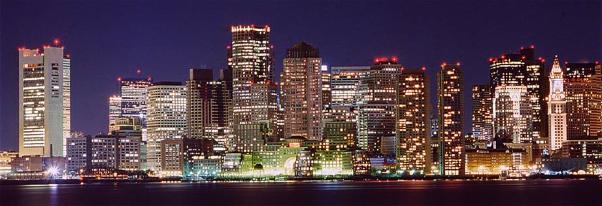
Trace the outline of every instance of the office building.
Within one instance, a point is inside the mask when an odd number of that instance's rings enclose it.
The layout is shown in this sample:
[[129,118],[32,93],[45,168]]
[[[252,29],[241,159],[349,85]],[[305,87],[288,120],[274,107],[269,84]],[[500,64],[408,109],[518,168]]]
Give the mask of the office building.
[[370,70],[370,66],[347,66],[343,67],[331,67],[331,80],[330,84],[331,92],[331,102],[329,111],[324,118],[327,119],[331,119],[347,121],[356,122],[358,112],[357,108],[360,80],[362,76]]
[[533,117],[532,105],[528,100],[529,96],[528,91],[526,86],[508,86],[504,85],[495,88],[493,104],[494,133],[494,137],[498,140],[504,143],[533,143],[533,128],[531,125]]
[[440,143],[439,172],[443,175],[464,175],[464,163],[463,159],[464,155],[463,124],[463,76],[459,63],[455,64],[449,64],[443,63],[440,70],[437,75],[438,107],[438,136]]
[[472,89],[472,103],[473,107],[472,114],[472,131],[474,138],[478,141],[488,142],[493,141],[493,93],[490,85],[475,85]]
[[[273,81],[273,57],[272,46],[269,41],[270,27],[259,27],[252,25],[231,26],[232,42],[228,49],[228,65],[232,72],[232,101],[233,113],[232,120],[233,130],[236,140],[234,144],[237,151],[244,152],[251,152],[262,148],[264,142],[271,139],[275,125],[277,109],[276,99],[277,95],[276,90],[276,85]],[[249,131],[256,129],[265,129],[270,131]],[[265,136],[253,136],[260,133],[267,135],[267,140]]]
[[321,60],[318,50],[312,46],[304,42],[300,42],[287,50],[287,54],[284,60],[284,68],[281,77],[281,95],[280,99],[284,110],[284,137],[300,136],[310,140],[322,140],[322,134],[321,124],[322,116],[322,81]]
[[602,66],[598,63],[566,63],[566,72],[564,76],[564,89],[566,96],[567,130],[567,137],[569,140],[590,139],[595,138],[602,130]]
[[44,46],[43,50],[37,49],[31,49],[19,48],[19,156],[37,155],[44,156],[65,156],[65,143],[70,133],[70,57],[64,54],[64,47],[58,47],[58,43],[55,40],[55,46]]
[[365,73],[361,76],[358,88],[359,94],[359,98],[357,103],[358,113],[357,121],[358,139],[358,147],[367,151],[372,155],[376,155],[381,153],[381,139],[384,137],[390,137],[395,136],[395,115],[397,100],[397,86],[402,68],[398,63],[398,59],[394,57],[389,58],[385,57],[380,57],[375,59],[375,64]]
[[161,147],[161,141],[168,139],[181,139],[186,133],[186,87],[178,82],[158,82],[149,87],[148,88],[148,111],[147,122],[148,134],[147,157],[147,163],[148,169],[155,171],[161,171],[161,161],[160,156],[162,148]]
[[412,174],[426,174],[430,173],[431,165],[431,154],[430,113],[431,108],[428,87],[429,83],[425,72],[425,68],[422,69],[412,70],[405,69],[400,75],[397,93],[397,97],[396,134],[399,141],[397,158],[401,170],[407,171]]

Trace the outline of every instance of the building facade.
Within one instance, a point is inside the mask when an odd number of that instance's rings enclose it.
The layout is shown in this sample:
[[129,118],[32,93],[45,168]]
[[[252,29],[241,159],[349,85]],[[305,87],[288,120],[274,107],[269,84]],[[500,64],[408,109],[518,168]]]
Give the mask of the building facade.
[[560,149],[562,147],[562,143],[567,140],[567,125],[566,102],[564,88],[563,72],[558,59],[558,56],[555,56],[549,78],[549,87],[550,89],[548,99],[548,121],[550,140],[550,149],[553,151]]
[[318,50],[305,42],[300,42],[287,50],[287,54],[284,60],[284,68],[281,77],[281,103],[284,109],[284,137],[300,136],[310,140],[322,140],[322,134],[321,124],[322,116],[322,81],[321,60]]
[[272,46],[269,41],[270,27],[258,27],[254,25],[240,25],[231,27],[232,39],[232,44],[228,48],[228,65],[232,72],[233,76],[232,81],[233,85],[232,96],[233,117],[232,118],[233,131],[236,139],[234,147],[241,152],[251,152],[260,149],[266,140],[264,136],[254,136],[254,134],[266,133],[269,140],[274,132],[268,131],[249,131],[249,129],[258,129],[262,128],[270,130],[274,130],[275,126],[277,108],[276,99],[277,95],[276,90],[276,85],[273,81],[273,57]]
[[147,156],[147,163],[148,169],[155,171],[161,171],[161,141],[168,139],[181,139],[186,133],[186,87],[178,82],[158,82],[148,88],[148,110],[147,123],[148,133]]
[[473,106],[472,115],[472,132],[475,139],[479,141],[489,142],[493,140],[493,93],[490,85],[475,85],[472,89],[472,102]]
[[46,46],[42,49],[31,49],[19,48],[19,152],[20,156],[36,155],[45,156],[65,156],[65,143],[70,133],[70,58],[64,54],[64,47],[52,46],[54,47]]
[[566,63],[566,72],[564,76],[564,88],[566,95],[567,131],[567,137],[569,140],[588,139],[595,138],[598,133],[602,131],[602,66],[597,63]]
[[404,70],[400,75],[397,93],[396,134],[399,140],[398,147],[399,147],[397,157],[400,168],[405,171],[413,171],[412,174],[429,174],[431,169],[431,155],[430,143],[431,145],[430,124],[431,109],[427,77],[424,69],[415,70]]
[[442,175],[464,175],[464,163],[463,159],[464,155],[463,124],[463,78],[459,63],[455,64],[449,64],[443,63],[440,70],[437,75],[438,107],[438,137],[440,142],[439,147],[440,153],[439,173]]

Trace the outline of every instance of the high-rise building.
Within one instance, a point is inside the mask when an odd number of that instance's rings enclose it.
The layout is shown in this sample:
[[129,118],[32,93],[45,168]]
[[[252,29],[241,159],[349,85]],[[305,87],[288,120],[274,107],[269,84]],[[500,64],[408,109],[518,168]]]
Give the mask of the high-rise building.
[[475,139],[481,141],[489,142],[493,140],[493,102],[493,97],[492,90],[490,85],[475,85],[472,89],[472,103],[473,107],[472,114],[472,132]]
[[370,70],[370,66],[350,66],[346,67],[331,67],[331,79],[330,83],[331,93],[331,101],[329,110],[324,119],[333,119],[347,121],[356,122],[358,113],[357,108],[360,80],[362,76]]
[[186,83],[187,101],[187,109],[186,113],[187,123],[187,138],[201,138],[205,137],[205,128],[209,126],[211,121],[211,96],[210,83],[213,79],[213,73],[211,69],[189,69],[189,78]]
[[147,123],[148,133],[147,156],[147,165],[149,169],[156,171],[161,171],[161,161],[160,157],[161,151],[161,141],[168,139],[181,139],[186,133],[186,87],[178,82],[158,82],[149,87],[148,88],[148,110]]
[[142,137],[145,142],[147,138],[147,106],[148,96],[147,98],[148,87],[152,85],[151,77],[145,79],[143,78],[126,78],[128,79],[119,78],[120,83],[121,95],[121,116],[128,117],[136,117],[140,118],[143,128],[142,133]]
[[427,76],[425,72],[425,68],[418,70],[403,70],[400,76],[397,92],[397,116],[396,114],[397,123],[396,130],[399,141],[397,158],[401,169],[412,174],[426,174],[430,173],[431,165],[431,156],[430,111],[431,107],[429,97]]
[[499,86],[525,86],[527,89],[527,100],[531,105],[532,119],[530,125],[532,133],[531,141],[541,144],[547,144],[547,103],[545,102],[546,82],[544,75],[544,59],[540,58],[535,58],[535,53],[534,46],[520,48],[520,53],[510,53],[501,55],[500,58],[490,58],[490,77],[492,90]]
[[550,89],[548,99],[548,121],[550,141],[550,149],[554,151],[559,149],[562,147],[562,143],[567,140],[567,125],[566,102],[563,83],[563,72],[558,59],[558,56],[555,56],[549,78],[549,87]]
[[598,133],[602,132],[602,66],[597,63],[566,63],[566,72],[564,80],[564,90],[566,94],[567,132],[567,137],[569,140],[590,139],[594,138]]
[[385,57],[380,57],[375,59],[375,64],[365,73],[360,77],[359,90],[359,101],[357,102],[358,114],[357,122],[358,136],[358,144],[359,148],[366,150],[371,154],[381,154],[382,138],[395,137],[395,113],[397,101],[397,86],[402,68],[398,63],[398,59],[394,57],[389,58]]
[[511,86],[503,85],[495,88],[493,102],[494,136],[496,140],[505,143],[531,143],[533,140],[533,128],[531,123],[533,118],[532,105],[528,100],[529,96],[528,91],[526,86]]
[[220,70],[220,79],[209,82],[209,89],[211,93],[210,104],[210,116],[211,118],[209,124],[205,128],[205,135],[214,140],[220,145],[214,149],[218,150],[219,148],[223,149],[232,147],[231,144],[232,127],[231,122],[232,113],[231,100],[231,88],[228,83],[231,82],[231,73],[227,70]]
[[118,130],[115,127],[115,122],[117,118],[121,117],[121,96],[114,95],[109,97],[109,126],[108,131],[109,135],[112,131]]
[[[269,140],[274,132],[277,109],[276,99],[277,95],[276,90],[276,86],[272,79],[273,61],[273,57],[272,46],[269,41],[270,27],[257,27],[253,25],[231,26],[232,41],[228,51],[228,65],[231,70],[233,75],[232,82],[232,99],[233,115],[232,119],[233,131],[236,139],[235,146],[237,151],[244,152],[250,152],[260,150],[265,142],[267,137]],[[257,134],[263,134],[268,136],[257,136]],[[263,131],[250,131],[261,129]]]
[[300,42],[287,50],[287,54],[284,60],[284,68],[281,77],[281,103],[284,109],[284,137],[300,136],[310,140],[321,140],[322,136],[321,122],[322,116],[322,81],[321,60],[318,50],[312,46],[304,42]]
[[50,156],[65,156],[65,143],[70,133],[70,57],[65,55],[63,47],[58,47],[59,42],[55,41],[55,46],[44,46],[43,50],[37,49],[31,49],[19,48],[19,156],[35,155]]
[[459,63],[455,64],[449,64],[443,63],[440,70],[437,75],[438,93],[438,135],[440,143],[439,173],[443,175],[464,175],[464,163],[463,159],[464,155],[463,126],[463,76]]

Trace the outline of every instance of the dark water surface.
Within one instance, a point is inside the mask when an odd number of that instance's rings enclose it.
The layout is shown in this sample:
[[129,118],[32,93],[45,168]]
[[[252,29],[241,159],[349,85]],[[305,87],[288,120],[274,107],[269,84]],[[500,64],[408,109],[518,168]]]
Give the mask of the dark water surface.
[[191,206],[202,205],[337,205],[358,206],[381,205],[544,205],[593,205],[602,206],[602,181],[588,180],[532,180],[528,181],[501,181],[497,182],[463,181],[399,181],[377,182],[309,182],[257,183],[186,183],[108,184],[60,185],[0,185],[0,206],[53,206],[64,205],[68,206],[87,205],[93,206],[118,205],[187,205]]

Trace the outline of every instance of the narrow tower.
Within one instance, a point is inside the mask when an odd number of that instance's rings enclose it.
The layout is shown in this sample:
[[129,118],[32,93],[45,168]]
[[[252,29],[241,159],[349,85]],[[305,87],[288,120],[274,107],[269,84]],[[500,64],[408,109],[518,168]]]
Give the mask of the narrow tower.
[[559,62],[557,54],[554,59],[552,68],[549,79],[549,85],[548,112],[549,118],[548,123],[550,139],[550,149],[553,151],[557,150],[561,148],[563,142],[567,140],[567,125],[566,102],[564,89],[563,82],[563,72],[561,68]]

